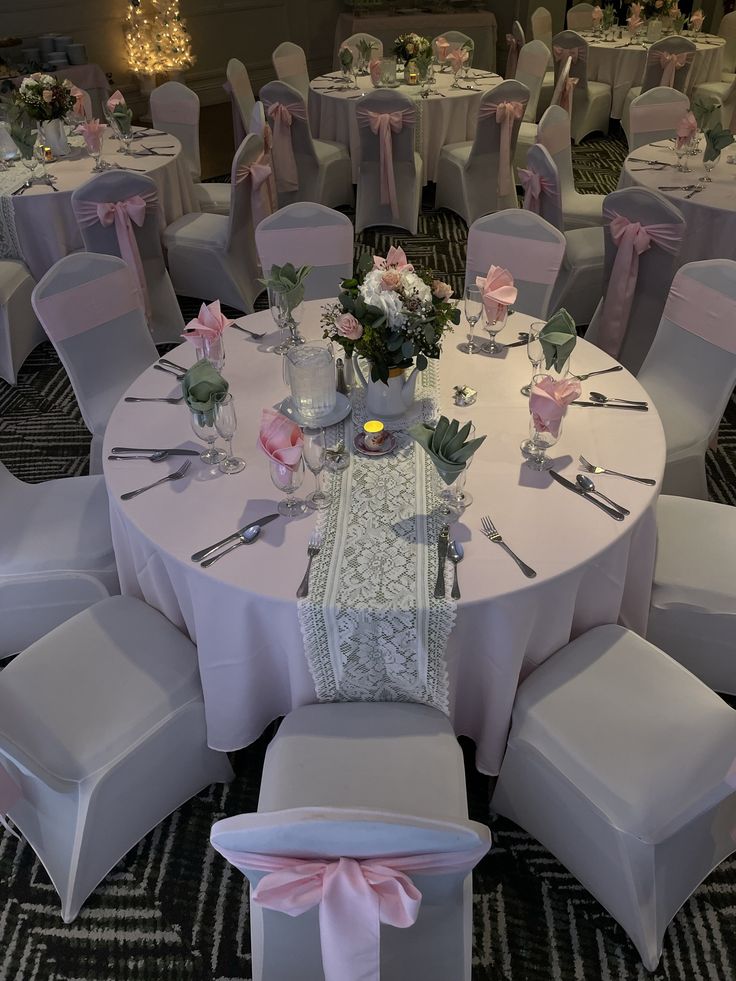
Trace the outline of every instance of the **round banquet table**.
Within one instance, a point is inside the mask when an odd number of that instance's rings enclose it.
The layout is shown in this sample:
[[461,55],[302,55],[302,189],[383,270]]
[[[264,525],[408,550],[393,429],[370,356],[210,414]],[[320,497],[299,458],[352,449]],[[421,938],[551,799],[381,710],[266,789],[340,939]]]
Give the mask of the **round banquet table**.
[[[420,87],[403,84],[393,90],[409,97],[415,102],[417,110],[415,145],[424,165],[424,182],[435,181],[440,152],[444,145],[473,140],[475,133],[478,108],[482,94],[500,84],[503,79],[497,74],[473,70],[473,81],[461,81],[462,86],[473,85],[479,90],[451,89],[453,77],[450,72],[436,74],[436,89],[443,94],[430,95],[426,100],[420,97]],[[353,182],[357,184],[360,156],[359,132],[355,111],[362,101],[355,90],[340,91],[327,88],[330,83],[335,83],[340,72],[330,76],[321,76],[310,83],[309,105],[310,123],[314,135],[320,139],[341,143],[349,148],[353,171]],[[361,76],[356,80],[361,93],[373,92],[374,88],[369,76]]]
[[716,258],[736,259],[736,166],[726,161],[735,147],[728,147],[722,152],[719,160],[711,174],[712,183],[701,183],[697,180],[705,175],[702,153],[687,158],[691,173],[680,173],[673,167],[658,169],[636,161],[641,159],[676,164],[674,149],[664,148],[660,145],[648,145],[637,149],[632,155],[638,160],[626,159],[619,182],[619,187],[640,186],[657,191],[662,186],[678,186],[699,184],[703,189],[687,199],[687,191],[660,191],[682,211],[686,222],[686,231],[677,260],[678,267],[688,262]]
[[[657,479],[657,488],[602,475],[597,486],[632,511],[621,523],[523,463],[518,444],[528,435],[529,409],[519,390],[529,380],[530,368],[524,346],[507,350],[503,358],[459,353],[464,328],[447,337],[439,372],[442,411],[463,421],[471,420],[487,438],[468,473],[467,487],[475,500],[451,533],[465,545],[465,559],[459,569],[462,595],[446,652],[450,713],[456,731],[476,740],[478,769],[496,775],[503,756],[515,693],[520,680],[572,638],[595,626],[618,621],[643,634],[646,625],[656,543],[655,505],[665,461],[664,433],[656,410],[638,413],[600,408],[570,407],[560,441],[552,453],[561,472],[574,480],[578,453],[603,466]],[[248,461],[242,473],[227,477],[195,460],[189,475],[122,503],[120,495],[179,467],[181,457],[166,463],[104,460],[115,551],[123,593],[141,597],[187,633],[197,643],[210,746],[231,751],[253,742],[269,722],[300,705],[317,701],[305,654],[294,592],[305,569],[307,543],[316,520],[313,513],[295,520],[280,518],[265,527],[257,544],[240,549],[204,570],[190,560],[190,555],[273,510],[282,496],[271,484],[267,460],[255,446],[262,408],[280,403],[285,395],[281,359],[268,351],[276,339],[268,311],[246,318],[251,329],[270,331],[259,341],[233,330],[227,335],[225,373],[237,404],[239,423],[233,450]],[[196,447],[185,405],[120,402],[112,414],[105,436],[105,458],[113,446]],[[648,398],[634,377],[625,371],[582,383],[584,393],[595,390],[630,399]],[[480,534],[480,519],[489,513],[507,542],[539,575],[527,580],[504,552]],[[149,368],[129,389],[134,396],[175,396],[179,384]],[[613,365],[610,356],[580,340],[571,361],[577,373]],[[477,405],[460,409],[450,403],[452,388],[465,383],[479,390]],[[319,337],[320,300],[307,303],[302,328],[305,335]],[[499,338],[512,341],[533,319],[516,312]],[[170,355],[178,364],[191,365],[195,353],[186,345]],[[310,491],[308,474],[301,492]]]
[[[588,41],[588,63],[587,68],[589,80],[609,84],[612,90],[612,101],[611,118],[622,119],[625,99],[630,88],[640,85],[643,77],[649,44],[630,44],[628,38],[606,41],[594,39],[590,33],[582,32]],[[725,39],[716,36],[702,35],[696,42],[696,51],[687,82],[687,95],[691,94],[695,86],[707,82],[721,81]]]
[[[58,260],[71,252],[82,249],[83,245],[71,204],[71,193],[92,177],[93,161],[84,148],[81,138],[73,137],[72,154],[46,165],[48,174],[56,179],[56,192],[47,184],[35,184],[21,195],[13,195],[12,190],[21,185],[28,173],[19,161],[10,170],[0,174],[0,257],[23,259],[37,281]],[[106,162],[146,173],[157,185],[162,223],[167,225],[188,213],[200,211],[191,177],[182,154],[181,144],[172,136],[166,134],[135,140],[131,146],[166,147],[162,152],[172,156],[127,156],[118,152],[118,143],[105,137],[102,157]]]

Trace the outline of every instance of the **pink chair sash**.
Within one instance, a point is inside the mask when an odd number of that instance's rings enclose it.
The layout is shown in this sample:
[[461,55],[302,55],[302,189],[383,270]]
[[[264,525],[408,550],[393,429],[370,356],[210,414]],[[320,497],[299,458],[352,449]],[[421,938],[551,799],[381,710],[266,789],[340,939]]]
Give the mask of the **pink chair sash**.
[[291,192],[299,189],[299,180],[297,167],[293,149],[291,128],[294,117],[305,122],[308,117],[303,103],[291,103],[287,104],[275,102],[266,106],[266,114],[273,122],[273,137],[274,159],[276,174],[276,185],[279,192]]
[[583,62],[586,60],[586,47],[582,46],[570,47],[568,48],[555,45],[553,48],[554,61],[560,62],[569,57],[574,65],[579,60]]
[[572,115],[573,100],[575,87],[577,86],[579,79],[572,77],[568,77],[565,81],[560,97],[559,105],[568,112],[569,115]]
[[405,125],[413,125],[416,117],[415,110],[401,110],[388,113],[381,113],[369,110],[359,109],[356,114],[360,125],[369,127],[379,140],[380,201],[382,205],[390,204],[392,217],[397,221],[399,212],[395,181],[392,134],[401,132]]
[[223,88],[228,95],[231,103],[231,107],[233,127],[234,143],[235,147],[238,148],[245,138],[246,132],[238,104],[231,85],[228,81],[224,83]]
[[380,923],[403,929],[409,927],[417,920],[422,895],[405,873],[442,874],[470,872],[490,847],[486,844],[461,852],[358,860],[349,858],[323,860],[291,858],[264,855],[225,849],[213,842],[214,847],[230,862],[243,872],[250,870],[267,872],[252,892],[251,900],[267,908],[295,917],[318,905],[321,949],[325,981],[380,981]]
[[520,47],[520,41],[512,34],[507,34],[506,38],[508,49],[506,68],[506,78],[514,78],[517,70]]
[[549,194],[554,192],[555,188],[555,184],[532,169],[518,169],[518,176],[524,191],[524,200],[523,205],[524,209],[531,211],[537,214],[541,214],[541,194],[544,192]]
[[673,255],[678,251],[682,239],[684,226],[677,224],[657,224],[644,226],[614,212],[604,211],[604,215],[609,221],[609,232],[617,250],[607,287],[601,315],[598,342],[598,346],[613,357],[617,357],[623,344],[638,280],[639,256],[650,248],[653,243]]
[[143,311],[140,294],[136,291],[131,269],[126,266],[77,286],[35,300],[35,305],[45,330],[54,341],[63,341],[121,317],[135,310]]
[[687,64],[688,58],[688,52],[677,53],[665,51],[656,51],[651,53],[654,61],[663,69],[660,84],[661,86],[670,87],[674,86],[676,71],[682,68]]
[[688,276],[678,275],[672,284],[663,316],[682,329],[694,334],[736,356],[736,304],[734,299]]
[[516,101],[506,101],[499,103],[487,103],[482,106],[477,114],[479,120],[493,116],[501,128],[500,134],[499,157],[498,189],[500,195],[509,195],[513,191],[511,160],[511,144],[514,122],[523,118],[525,107],[524,103]]
[[236,185],[250,178],[251,180],[251,205],[254,228],[264,218],[272,214],[277,208],[276,198],[273,194],[273,170],[269,161],[266,150],[250,165],[243,165],[238,168],[236,174]]
[[0,825],[17,838],[20,836],[11,828],[6,817],[8,812],[16,802],[22,798],[22,794],[20,788],[8,773],[4,767],[0,762]]
[[146,315],[149,322],[151,315],[150,302],[145,275],[133,225],[143,227],[147,211],[156,209],[158,201],[156,192],[149,192],[144,196],[138,195],[116,202],[101,202],[83,201],[77,205],[77,219],[80,225],[86,226],[98,222],[106,227],[114,224],[120,254],[133,273]]

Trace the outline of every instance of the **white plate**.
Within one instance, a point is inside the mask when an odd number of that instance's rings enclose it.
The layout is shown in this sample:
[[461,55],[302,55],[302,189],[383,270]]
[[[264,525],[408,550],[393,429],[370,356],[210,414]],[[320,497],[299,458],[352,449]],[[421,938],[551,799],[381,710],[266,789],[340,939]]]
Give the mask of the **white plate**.
[[352,409],[349,399],[344,395],[337,392],[335,408],[327,415],[312,421],[304,419],[295,409],[291,397],[285,398],[278,410],[301,426],[312,427],[328,427],[341,421],[349,415]]

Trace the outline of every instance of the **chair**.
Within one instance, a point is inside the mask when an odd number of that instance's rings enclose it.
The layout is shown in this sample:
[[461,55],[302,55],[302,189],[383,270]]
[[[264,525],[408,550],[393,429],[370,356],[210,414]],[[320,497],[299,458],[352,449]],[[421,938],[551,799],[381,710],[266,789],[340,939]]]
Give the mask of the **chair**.
[[319,204],[300,202],[285,207],[261,222],[255,232],[256,246],[262,270],[267,274],[274,264],[282,265],[290,261],[294,266],[309,265],[313,267],[305,282],[304,300],[336,297],[340,280],[351,277],[353,273],[353,225],[348,217]]
[[629,114],[629,149],[635,150],[642,146],[668,139],[674,136],[678,124],[690,109],[690,102],[687,95],[669,87],[658,86],[638,96],[631,102]]
[[298,201],[313,201],[331,207],[353,204],[352,166],[347,148],[341,144],[313,139],[308,121],[306,103],[297,90],[280,81],[268,83],[259,91],[267,119],[273,130],[273,160],[280,207]]
[[593,12],[594,8],[592,4],[585,2],[581,2],[576,4],[567,11],[566,24],[568,30],[577,32],[584,31],[590,31],[593,27]]
[[227,81],[224,87],[230,97],[233,120],[234,149],[238,148],[249,131],[250,120],[255,103],[255,99],[247,68],[240,60],[232,58],[228,62],[226,68],[226,75]]
[[571,58],[570,76],[575,82],[571,104],[571,133],[576,145],[589,133],[599,131],[606,134],[608,130],[612,97],[611,86],[605,83],[589,80],[587,76],[588,42],[573,30],[566,30],[554,36],[552,50],[558,75],[568,56]]
[[[471,981],[472,869],[490,846],[489,829],[468,819],[462,755],[446,716],[424,704],[381,703],[311,704],[293,711],[285,719],[266,753],[257,812],[219,820],[211,830],[211,845],[250,879],[251,887],[250,917],[253,977],[271,981],[292,981],[296,963],[301,981],[352,977],[379,978],[383,981]],[[300,906],[298,896],[305,875],[327,866],[334,889],[321,891],[316,883],[309,900]],[[294,882],[293,898],[283,889],[283,905],[270,889],[277,869],[285,869]],[[396,904],[388,897],[398,889],[416,910],[397,921]],[[374,882],[382,895],[380,924]],[[379,865],[378,882],[370,875],[374,862]],[[292,915],[276,911],[287,907]]]
[[724,38],[726,42],[724,47],[723,56],[723,68],[721,78],[722,81],[730,83],[736,81],[736,10],[722,16],[718,29],[718,35]]
[[693,102],[700,102],[714,110],[718,107],[721,125],[732,132],[736,132],[736,74],[734,80],[730,83],[725,81],[705,83],[696,86],[693,92]]
[[492,90],[484,93],[480,100],[475,141],[446,145],[441,151],[438,164],[437,177],[436,208],[444,207],[461,215],[469,225],[480,216],[518,205],[513,177],[513,163],[516,140],[529,96],[528,87],[515,80],[506,80]]
[[90,473],[100,473],[102,468],[102,443],[107,422],[116,404],[134,380],[157,360],[158,354],[147,327],[141,300],[128,265],[117,256],[80,252],[70,254],[57,262],[40,280],[32,294],[33,307],[69,377],[85,424],[91,433]]
[[200,101],[196,93],[185,85],[176,81],[169,81],[155,88],[150,94],[150,107],[153,127],[174,136],[182,144],[182,153],[194,183],[198,184],[201,180],[201,171],[199,134]]
[[686,91],[688,81],[696,49],[695,45],[691,40],[674,34],[656,42],[648,49],[642,85],[630,88],[625,98],[621,122],[624,132],[629,140],[629,118],[630,106],[633,99],[652,88],[663,86],[673,88],[681,92]]
[[356,214],[356,233],[370,226],[385,225],[403,228],[416,235],[423,182],[423,167],[420,155],[414,151],[416,111],[414,102],[398,92],[377,90],[363,97],[356,114],[360,139],[360,168],[357,189]]
[[549,305],[552,311],[564,306],[578,325],[589,324],[603,293],[604,273],[604,232],[601,226],[564,231],[562,205],[559,177],[554,161],[544,146],[538,144],[530,147],[527,160],[528,170],[519,172],[525,187],[524,208],[534,211],[556,228],[563,231],[566,243],[565,255]]
[[11,385],[16,385],[18,371],[29,354],[47,338],[34,314],[31,304],[31,294],[36,282],[22,261],[11,259],[2,259],[0,263],[0,377]]
[[553,69],[552,50],[552,41],[553,33],[551,12],[546,8],[540,6],[535,9],[531,15],[530,20],[533,39],[543,41],[548,51],[547,70],[543,79],[536,118],[539,119],[549,106],[555,85],[555,73]]
[[736,262],[722,259],[685,264],[675,275],[657,333],[638,377],[654,403],[662,420],[667,446],[667,460],[662,488],[662,493],[707,500],[704,457],[712,435],[716,431],[736,382],[736,342],[734,331],[736,320]]
[[116,171],[107,171],[95,176],[76,189],[71,196],[72,207],[86,251],[122,257],[130,266],[154,342],[179,342],[184,322],[164,260],[161,242],[161,220],[156,183],[147,175]]
[[[280,82],[284,83],[297,91],[306,104],[308,99],[309,91],[309,77],[305,53],[300,46],[288,41],[279,44],[272,53],[272,61],[277,78]],[[265,102],[262,90],[259,97]]]
[[[370,44],[372,49],[372,58],[382,58],[384,55],[384,49],[382,41],[378,38],[365,32],[360,32],[352,35],[345,40],[340,47],[349,46],[353,51],[357,53],[357,45],[361,42],[366,42]],[[339,60],[336,57],[335,66],[336,70],[340,68]]]
[[568,113],[559,106],[550,106],[538,124],[537,142],[548,150],[558,170],[562,199],[564,220],[566,229],[595,226],[603,224],[602,209],[605,195],[595,194],[581,194],[575,189],[570,144],[570,118]]
[[525,85],[529,91],[529,98],[524,116],[519,129],[515,152],[514,163],[516,167],[525,166],[528,148],[535,143],[537,131],[536,119],[539,100],[549,54],[548,50],[542,41],[534,40],[524,45],[521,50],[516,71],[516,80]]
[[86,899],[129,849],[177,807],[212,783],[229,781],[234,777],[226,754],[208,748],[196,647],[158,612],[133,597],[107,597],[59,626],[24,651],[0,674],[0,764],[20,792],[7,813],[38,855],[61,899],[61,914],[65,924],[74,921]]
[[256,229],[260,221],[278,209],[278,193],[276,185],[272,155],[272,148],[273,134],[270,126],[266,121],[264,108],[262,102],[257,101],[254,105],[250,121],[250,127],[249,131],[261,137],[264,143],[263,164],[268,169],[268,173],[262,172],[260,177],[265,179],[259,188],[253,186],[252,199],[253,224]]
[[657,648],[621,626],[611,624],[594,628],[552,656],[527,677],[517,691],[507,749],[491,802],[491,810],[516,822],[556,856],[622,926],[638,950],[646,969],[654,972],[661,956],[664,934],[671,919],[708,874],[736,848],[733,831],[736,820],[736,794],[733,777],[736,713],[692,674]]
[[259,270],[255,248],[252,209],[252,196],[254,192],[252,166],[264,162],[264,146],[262,138],[255,134],[249,134],[236,152],[231,171],[232,196],[229,215],[207,214],[187,214],[167,227],[164,236],[172,281],[178,294],[210,300],[219,299],[224,303],[249,313],[253,311],[253,302],[263,288],[258,282]]
[[[522,81],[524,79],[518,79],[517,68],[520,53],[526,43],[525,38],[524,31],[518,20],[514,20],[511,32],[506,35],[507,49],[507,57],[505,73],[505,78],[515,78]],[[526,110],[529,111],[529,105]]]
[[[585,335],[586,339],[604,350],[636,375],[647,356],[657,331],[675,270],[677,258],[685,232],[685,221],[679,209],[660,193],[642,188],[632,187],[613,192],[607,196],[604,204],[605,262],[604,274],[605,290],[603,298]],[[642,225],[649,239],[643,245],[638,242],[638,227]]]
[[548,318],[550,300],[565,253],[565,236],[537,214],[516,208],[503,211],[477,219],[468,230],[466,269],[466,285],[474,285],[478,276],[486,277],[491,264],[507,268],[512,275],[519,294],[513,306],[523,313],[542,319]]
[[436,42],[442,37],[450,44],[451,48],[466,48],[469,53],[468,65],[470,65],[474,48],[474,42],[471,37],[459,31],[453,30],[449,30],[435,37],[432,41],[432,51],[436,50]]

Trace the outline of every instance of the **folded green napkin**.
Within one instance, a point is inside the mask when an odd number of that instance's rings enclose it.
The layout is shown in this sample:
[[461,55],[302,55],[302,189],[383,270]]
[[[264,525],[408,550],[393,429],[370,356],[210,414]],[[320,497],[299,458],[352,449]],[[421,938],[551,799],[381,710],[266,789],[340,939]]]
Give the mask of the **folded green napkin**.
[[130,133],[132,126],[132,111],[123,103],[118,103],[113,110],[112,115],[119,127],[122,134],[126,135]]
[[734,142],[734,138],[730,131],[724,128],[718,123],[705,132],[706,146],[703,157],[704,161],[716,160],[723,149]]
[[487,438],[483,436],[466,441],[473,425],[470,421],[461,427],[457,420],[450,420],[442,415],[436,427],[432,428],[422,423],[410,428],[409,433],[424,449],[430,457],[444,482],[449,485],[456,479],[465,468],[468,460]]
[[181,383],[184,399],[190,410],[201,415],[201,424],[211,426],[214,422],[214,410],[217,403],[227,394],[229,386],[227,382],[214,367],[210,361],[203,359],[194,364],[186,373]]
[[555,370],[560,371],[565,363],[570,357],[577,341],[576,323],[565,309],[561,307],[547,322],[540,332],[539,336],[545,360],[545,368],[549,369],[554,363]]

